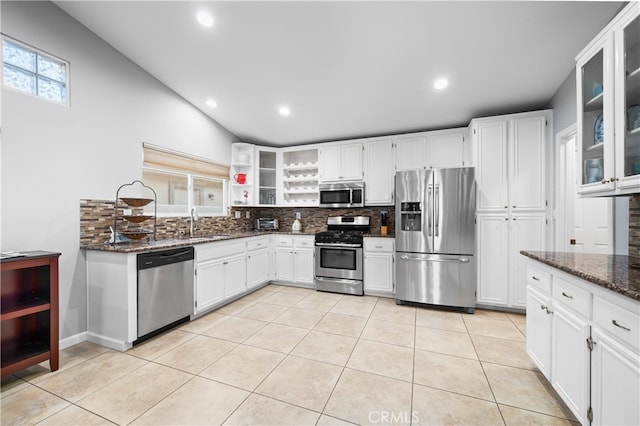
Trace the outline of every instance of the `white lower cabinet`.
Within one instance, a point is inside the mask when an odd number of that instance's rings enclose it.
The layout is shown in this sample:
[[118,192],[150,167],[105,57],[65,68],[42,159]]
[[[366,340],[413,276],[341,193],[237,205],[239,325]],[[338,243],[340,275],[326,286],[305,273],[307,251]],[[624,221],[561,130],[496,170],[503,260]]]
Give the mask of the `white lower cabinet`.
[[275,247],[275,281],[293,282],[311,285],[314,281],[314,236],[277,236],[274,243]]
[[386,238],[364,237],[364,265],[363,269],[364,275],[364,294],[385,295],[391,296],[395,294],[394,275],[394,238]]
[[640,425],[640,329],[640,302],[631,299],[531,259],[525,258],[527,282],[527,352],[536,365],[549,381],[579,422],[584,425]]
[[246,247],[245,242],[234,242],[232,243],[210,243],[195,246],[196,254],[196,291],[195,312],[198,314],[228,299],[246,291]]
[[247,242],[246,274],[247,288],[249,290],[254,288],[269,281],[270,264],[269,263],[269,236],[252,239]]
[[546,214],[534,213],[484,213],[476,215],[477,227],[478,279],[477,302],[484,305],[526,308],[526,267],[525,262],[519,254],[520,250],[537,251],[545,251]]
[[552,331],[552,317],[549,309],[551,302],[550,296],[535,290],[532,286],[527,286],[527,303],[526,340],[527,352],[535,364],[545,377],[550,378],[551,370],[551,340],[549,337]]
[[586,342],[590,335],[590,328],[589,324],[555,302],[553,308],[553,323],[551,336],[552,360],[552,370],[551,381],[552,385],[576,417],[580,423],[586,424],[586,416],[588,408],[589,391],[589,353]]
[[592,338],[594,342],[591,363],[592,377],[592,390],[591,399],[593,414],[592,425],[640,425],[640,353],[628,349],[609,336],[598,327],[594,327],[592,331]]
[[195,310],[196,314],[204,311],[211,307],[221,303],[224,299],[224,282],[223,284],[224,268],[221,259],[202,262],[198,262],[196,272]]

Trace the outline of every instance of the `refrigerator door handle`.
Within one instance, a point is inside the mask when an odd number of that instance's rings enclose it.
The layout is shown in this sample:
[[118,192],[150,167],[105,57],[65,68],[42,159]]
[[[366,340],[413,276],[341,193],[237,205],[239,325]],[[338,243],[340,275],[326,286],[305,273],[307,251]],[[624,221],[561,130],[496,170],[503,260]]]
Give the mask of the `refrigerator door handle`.
[[457,258],[437,258],[433,259],[431,258],[415,257],[407,255],[402,255],[399,257],[403,260],[416,261],[439,262],[450,262],[469,263],[470,259],[465,257]]
[[439,207],[440,209],[439,185],[435,185],[434,206],[434,211],[435,233],[435,237],[439,236]]
[[428,185],[427,204],[426,208],[427,212],[428,225],[427,236],[433,236],[432,227],[432,218],[433,210],[429,204],[433,199],[432,197],[432,193],[433,189],[432,185]]

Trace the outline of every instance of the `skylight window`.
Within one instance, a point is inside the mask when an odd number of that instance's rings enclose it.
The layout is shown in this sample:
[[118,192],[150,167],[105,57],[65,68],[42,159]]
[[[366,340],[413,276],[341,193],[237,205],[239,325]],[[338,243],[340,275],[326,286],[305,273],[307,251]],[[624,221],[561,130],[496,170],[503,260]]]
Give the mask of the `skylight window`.
[[7,38],[2,38],[3,47],[2,51],[3,57],[3,86],[9,88],[62,104],[68,104],[68,62],[54,57]]

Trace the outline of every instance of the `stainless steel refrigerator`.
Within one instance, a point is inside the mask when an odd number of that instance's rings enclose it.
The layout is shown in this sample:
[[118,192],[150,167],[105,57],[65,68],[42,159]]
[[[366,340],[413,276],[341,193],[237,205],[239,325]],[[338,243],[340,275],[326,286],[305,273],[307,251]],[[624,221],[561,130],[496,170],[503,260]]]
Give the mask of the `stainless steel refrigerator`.
[[475,224],[476,189],[473,167],[405,171],[396,173],[396,197],[395,201],[396,217],[396,303],[404,301],[463,308],[470,313],[475,311],[476,291]]

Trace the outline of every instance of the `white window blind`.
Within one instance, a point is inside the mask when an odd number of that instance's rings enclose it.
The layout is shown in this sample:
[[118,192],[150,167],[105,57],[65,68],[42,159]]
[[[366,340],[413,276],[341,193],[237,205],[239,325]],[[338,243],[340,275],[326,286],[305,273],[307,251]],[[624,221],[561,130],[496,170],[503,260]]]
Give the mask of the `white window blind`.
[[217,216],[226,214],[228,202],[227,188],[226,186],[229,174],[229,167],[205,159],[143,143],[143,183],[155,189],[158,199],[158,212],[165,216],[180,216],[189,215],[193,208],[200,214]]

